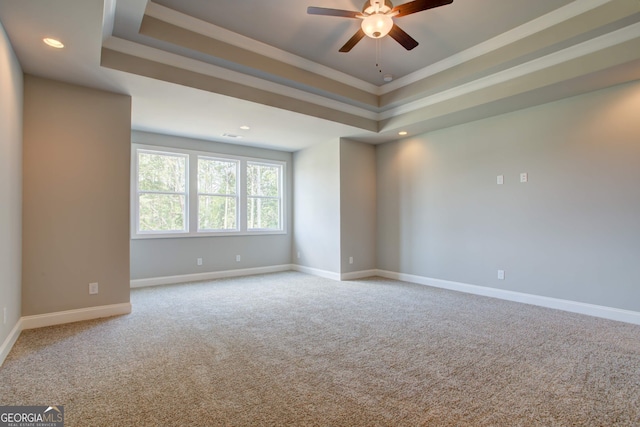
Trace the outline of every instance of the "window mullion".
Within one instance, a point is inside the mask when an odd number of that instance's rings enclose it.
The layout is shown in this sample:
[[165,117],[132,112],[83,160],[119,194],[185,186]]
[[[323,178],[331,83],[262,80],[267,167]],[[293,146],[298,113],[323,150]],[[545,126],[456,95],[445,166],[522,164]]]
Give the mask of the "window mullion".
[[188,210],[188,230],[189,234],[196,234],[198,226],[198,213],[199,209],[198,202],[199,204],[198,195],[198,159],[196,154],[189,154],[188,163],[188,202],[187,206]]
[[238,198],[239,196],[238,210],[240,225],[240,231],[245,232],[247,231],[247,217],[248,209],[247,186],[248,182],[247,173],[247,160],[240,160],[240,167],[238,185]]

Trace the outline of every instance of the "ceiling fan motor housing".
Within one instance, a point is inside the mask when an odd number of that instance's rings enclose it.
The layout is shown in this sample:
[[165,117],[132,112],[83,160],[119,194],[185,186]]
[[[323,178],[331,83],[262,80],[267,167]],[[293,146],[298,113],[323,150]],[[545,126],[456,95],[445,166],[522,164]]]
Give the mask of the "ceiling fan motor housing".
[[[371,13],[374,9],[377,3],[381,12],[386,13],[394,8],[393,3],[389,0],[366,0],[362,10],[363,14],[367,13]],[[368,11],[369,8],[372,11]]]

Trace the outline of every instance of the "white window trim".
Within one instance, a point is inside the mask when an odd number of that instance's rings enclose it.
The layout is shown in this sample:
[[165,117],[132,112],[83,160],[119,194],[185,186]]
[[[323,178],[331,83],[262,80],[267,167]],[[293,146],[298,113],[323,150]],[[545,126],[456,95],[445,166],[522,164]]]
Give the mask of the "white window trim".
[[[247,198],[270,200],[279,200],[280,204],[279,209],[279,221],[281,225],[284,223],[284,189],[284,178],[285,168],[283,164],[275,162],[270,162],[259,159],[256,160],[252,159],[248,159],[246,165],[251,164],[273,167],[275,166],[280,168],[279,179],[279,197],[267,196],[249,195],[246,187],[244,192]],[[247,224],[247,230],[253,233],[260,232],[265,232],[272,231],[271,229],[261,228],[249,228]],[[248,199],[245,204],[248,210]]]
[[[279,235],[288,234],[288,216],[286,212],[287,200],[286,178],[287,174],[287,163],[284,161],[224,154],[213,152],[190,150],[171,147],[132,143],[131,154],[131,239],[138,239],[179,238],[203,237],[238,236]],[[138,173],[138,161],[137,154],[138,150],[160,152],[187,155],[187,184],[188,188],[187,219],[187,231],[155,232],[138,232],[138,204],[137,195]],[[238,228],[234,230],[210,230],[198,231],[197,161],[198,157],[225,160],[239,161],[239,174],[236,178],[238,187]],[[277,230],[267,229],[248,229],[246,213],[247,201],[246,175],[248,162],[281,167],[280,187],[281,197],[281,229]]]
[[[140,152],[152,154],[168,155],[175,155],[175,157],[181,157],[185,158],[185,190],[183,193],[173,192],[159,192],[143,191],[143,193],[172,194],[181,194],[185,196],[184,227],[182,230],[159,231],[143,231],[139,230],[139,199],[140,191],[138,185],[138,161],[137,154],[134,162],[132,162],[133,168],[132,179],[132,217],[134,220],[132,223],[132,232],[141,237],[151,238],[159,236],[172,235],[184,235],[190,229],[190,217],[189,188],[190,182],[189,178],[190,156],[183,153],[173,151],[153,149],[155,147],[139,147]],[[135,154],[138,150],[134,150]]]
[[[223,157],[219,155],[210,155],[196,154],[196,161],[195,172],[196,178],[195,211],[195,219],[196,231],[198,235],[210,233],[236,233],[241,231],[242,206],[241,205],[241,181],[240,177],[242,168],[241,160],[236,158],[227,157]],[[230,196],[226,194],[212,194],[199,192],[197,177],[200,159],[209,160],[231,162],[236,163],[236,183],[235,196]],[[236,229],[200,229],[199,218],[198,219],[200,198],[200,195],[232,197],[236,199]]]

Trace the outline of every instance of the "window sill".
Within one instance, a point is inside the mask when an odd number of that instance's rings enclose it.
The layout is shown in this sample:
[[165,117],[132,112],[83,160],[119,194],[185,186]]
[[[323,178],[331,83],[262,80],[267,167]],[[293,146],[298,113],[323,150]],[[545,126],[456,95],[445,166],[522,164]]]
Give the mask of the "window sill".
[[277,235],[284,235],[288,234],[286,230],[269,231],[265,231],[237,232],[239,231],[225,232],[212,232],[190,233],[142,234],[132,235],[130,240],[164,239],[191,238],[216,237],[241,237],[254,236]]

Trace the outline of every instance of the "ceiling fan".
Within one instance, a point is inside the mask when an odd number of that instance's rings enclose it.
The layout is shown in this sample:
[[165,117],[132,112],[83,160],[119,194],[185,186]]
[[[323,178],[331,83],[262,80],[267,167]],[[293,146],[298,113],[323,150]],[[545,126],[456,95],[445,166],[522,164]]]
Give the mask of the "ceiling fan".
[[375,39],[382,38],[388,34],[406,49],[411,50],[420,44],[393,22],[393,17],[399,17],[453,3],[453,0],[416,0],[394,7],[390,0],[366,0],[362,12],[316,7],[308,7],[307,14],[362,19],[361,27],[339,51],[348,53],[365,35]]

